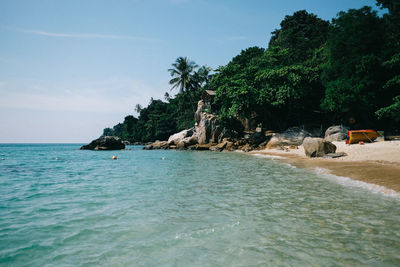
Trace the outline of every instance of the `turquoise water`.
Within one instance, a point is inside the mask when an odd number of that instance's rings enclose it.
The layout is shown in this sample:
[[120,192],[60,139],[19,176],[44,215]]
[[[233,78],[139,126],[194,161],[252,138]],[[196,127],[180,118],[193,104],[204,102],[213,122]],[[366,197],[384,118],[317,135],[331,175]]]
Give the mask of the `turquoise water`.
[[[0,187],[0,265],[5,266],[264,266],[304,266],[361,265],[400,266],[400,201],[398,197],[391,197],[362,188],[343,184],[318,173],[295,168],[274,159],[262,158],[240,153],[230,153],[175,151],[144,151],[134,146],[132,150],[111,152],[79,151],[79,145],[0,145]],[[119,160],[111,160],[112,155],[117,155]]]

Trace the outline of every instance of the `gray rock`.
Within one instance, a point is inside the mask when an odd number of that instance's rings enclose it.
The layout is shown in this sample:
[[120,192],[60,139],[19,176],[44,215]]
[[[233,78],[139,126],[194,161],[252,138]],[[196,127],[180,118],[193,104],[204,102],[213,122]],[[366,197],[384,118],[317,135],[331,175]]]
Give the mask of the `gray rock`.
[[83,146],[79,149],[84,150],[118,150],[125,149],[125,145],[121,140],[119,137],[111,136],[105,136],[94,140],[89,144]]
[[311,135],[311,134],[305,130],[297,127],[292,127],[281,133],[276,134],[273,136],[271,138],[267,145],[267,148],[274,148],[278,147],[294,145],[297,146],[301,145],[303,142],[304,138],[312,136]]
[[170,136],[168,140],[168,144],[171,145],[176,145],[182,141],[184,139],[192,136],[194,132],[194,128],[189,129],[185,130],[184,130],[178,133],[176,133]]
[[337,126],[332,126],[327,129],[325,133],[325,138],[323,138],[327,141],[333,142],[334,141],[343,141],[347,139],[348,135],[348,130],[342,126],[340,125],[335,125]]
[[201,119],[201,114],[203,110],[204,104],[203,100],[201,100],[198,102],[198,106],[197,109],[195,113],[195,122],[196,126],[200,123]]
[[322,157],[330,153],[335,153],[336,151],[336,146],[330,142],[325,140],[321,138],[314,138],[308,137],[304,139],[303,143],[303,147],[305,151],[305,153],[307,157]]

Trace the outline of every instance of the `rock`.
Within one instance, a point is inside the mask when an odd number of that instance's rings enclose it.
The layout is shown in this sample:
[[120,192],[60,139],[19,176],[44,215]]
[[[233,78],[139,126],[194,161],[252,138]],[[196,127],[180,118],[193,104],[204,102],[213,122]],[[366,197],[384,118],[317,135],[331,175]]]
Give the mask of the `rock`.
[[240,148],[241,150],[245,152],[249,152],[249,151],[253,150],[251,146],[249,145],[251,144],[246,144]]
[[293,145],[298,146],[302,144],[304,139],[304,138],[309,137],[312,135],[311,134],[303,129],[301,129],[297,127],[292,127],[281,133],[273,135],[267,145],[267,148],[274,148],[282,146],[288,146]]
[[210,150],[215,151],[221,151],[227,146],[228,142],[229,141],[225,141],[209,148]]
[[192,136],[194,132],[194,128],[192,128],[190,129],[184,130],[178,133],[176,133],[170,136],[168,140],[168,144],[171,145],[176,145],[180,142],[185,138],[190,137]]
[[323,156],[325,158],[336,158],[346,156],[348,155],[344,152],[339,152],[337,153],[329,153]]
[[348,135],[348,130],[346,129],[342,126],[340,125],[336,125],[338,126],[332,126],[327,129],[325,133],[325,138],[323,138],[327,141],[333,142],[334,141],[343,141],[347,139]]
[[211,142],[214,143],[218,142],[218,138],[221,132],[222,132],[222,128],[218,125],[218,121],[217,116],[203,112],[201,114],[201,119],[197,126],[195,128],[196,134],[198,138],[198,143],[201,144],[206,144]]
[[186,144],[182,141],[178,143],[177,143],[176,147],[178,148],[176,149],[185,149],[186,148]]
[[256,132],[252,134],[251,134],[248,139],[248,143],[253,146],[258,146],[265,141],[266,141],[267,138],[264,133],[260,132]]
[[259,148],[265,148],[268,142],[267,140],[263,142],[258,145]]
[[169,148],[168,141],[156,141],[156,142],[149,144],[147,144],[144,148],[143,146],[143,150],[161,149],[165,149]]
[[197,109],[195,113],[195,124],[196,126],[200,123],[201,119],[201,115],[203,108],[204,104],[203,100],[201,100],[198,102],[198,106]]
[[208,143],[210,144],[200,144],[194,145],[189,147],[189,149],[194,150],[210,150],[208,149],[216,144]]
[[90,144],[82,146],[80,149],[85,150],[118,150],[125,149],[125,145],[121,140],[119,137],[111,136],[106,136],[93,140]]
[[234,150],[234,143],[230,141],[227,141],[225,148],[226,150],[230,151]]
[[327,154],[336,152],[336,146],[330,142],[325,140],[321,138],[314,138],[308,137],[304,139],[303,143],[303,147],[305,151],[306,156],[309,157],[322,157]]

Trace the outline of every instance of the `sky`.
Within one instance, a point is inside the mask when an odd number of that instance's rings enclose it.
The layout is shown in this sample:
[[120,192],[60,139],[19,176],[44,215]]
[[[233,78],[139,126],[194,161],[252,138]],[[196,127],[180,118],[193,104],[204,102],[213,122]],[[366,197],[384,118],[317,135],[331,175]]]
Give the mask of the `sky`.
[[253,46],[267,47],[271,32],[278,28],[283,18],[303,9],[325,20],[331,20],[338,12],[369,5],[377,9],[375,0],[162,0],[121,0],[117,1],[101,0],[0,0],[0,143],[87,143],[101,135],[103,129],[123,121],[125,116],[131,114],[135,115],[134,108],[137,103],[147,107],[151,97],[162,100],[165,92],[172,93],[168,82],[171,78],[167,70],[178,56],[185,56],[199,64],[215,68],[226,64],[243,49]]

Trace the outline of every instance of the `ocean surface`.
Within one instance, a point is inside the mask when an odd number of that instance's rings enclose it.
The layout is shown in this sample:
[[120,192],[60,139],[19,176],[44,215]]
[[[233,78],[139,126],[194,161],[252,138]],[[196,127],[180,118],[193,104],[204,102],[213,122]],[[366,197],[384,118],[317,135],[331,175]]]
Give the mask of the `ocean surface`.
[[[123,151],[80,151],[77,144],[1,144],[0,150],[0,266],[7,266],[344,266],[374,265],[379,266],[400,266],[400,198],[395,194],[389,194],[350,180],[312,171],[299,169],[273,158],[259,157],[241,153],[182,151],[145,151],[134,145]],[[118,160],[111,159],[114,154]]]

